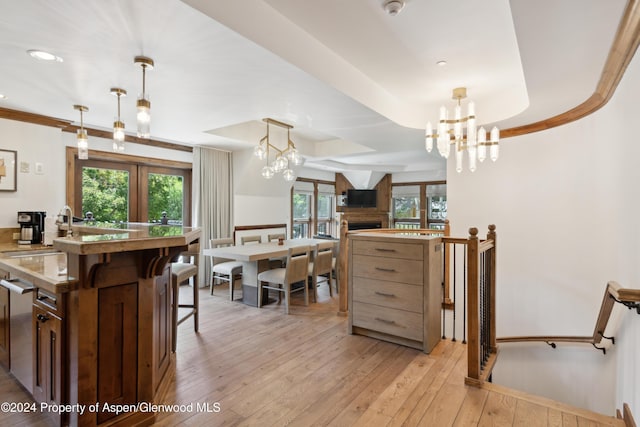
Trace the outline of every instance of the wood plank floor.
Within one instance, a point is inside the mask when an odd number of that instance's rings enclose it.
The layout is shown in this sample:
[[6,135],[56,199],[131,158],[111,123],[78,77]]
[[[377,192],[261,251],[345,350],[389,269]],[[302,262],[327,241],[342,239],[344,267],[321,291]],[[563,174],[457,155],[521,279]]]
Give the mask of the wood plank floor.
[[[284,315],[282,306],[276,303],[259,309],[228,301],[226,289],[216,287],[216,295],[210,296],[207,288],[200,291],[200,332],[195,335],[191,319],[180,325],[176,359],[177,369],[164,403],[186,405],[183,412],[159,412],[155,425],[162,426],[402,426],[624,426],[620,420],[491,384],[481,389],[465,386],[466,345],[443,340],[429,356],[408,348],[364,337],[347,335],[347,318],[337,316],[337,297],[330,298],[325,285],[321,290],[318,303],[303,307],[300,292],[294,297],[290,315]],[[29,401],[29,397],[7,373],[0,369],[0,402]],[[39,414],[0,414],[0,425],[44,426],[51,425]],[[180,301],[189,299],[190,290],[183,289]]]

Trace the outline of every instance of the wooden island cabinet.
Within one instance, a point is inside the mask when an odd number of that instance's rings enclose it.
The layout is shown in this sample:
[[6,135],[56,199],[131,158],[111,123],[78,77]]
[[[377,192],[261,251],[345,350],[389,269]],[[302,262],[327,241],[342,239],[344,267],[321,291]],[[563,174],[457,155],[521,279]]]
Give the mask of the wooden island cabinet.
[[416,348],[429,353],[438,342],[441,335],[440,307],[442,302],[442,243],[439,237],[416,236],[369,232],[349,234],[349,333],[360,334]]
[[132,406],[139,403],[152,404],[160,402],[173,375],[174,359],[171,349],[172,314],[170,261],[199,238],[200,230],[187,227],[137,224],[124,224],[119,230],[110,230],[76,227],[73,237],[54,239],[54,248],[62,252],[28,257],[12,257],[8,255],[0,259],[0,268],[6,269],[11,275],[30,282],[37,288],[33,295],[33,397],[39,403],[74,405],[85,408],[84,412],[74,410],[64,414],[50,413],[57,425],[85,426],[150,424],[156,415],[152,412],[136,411],[120,413],[105,411],[105,404]]

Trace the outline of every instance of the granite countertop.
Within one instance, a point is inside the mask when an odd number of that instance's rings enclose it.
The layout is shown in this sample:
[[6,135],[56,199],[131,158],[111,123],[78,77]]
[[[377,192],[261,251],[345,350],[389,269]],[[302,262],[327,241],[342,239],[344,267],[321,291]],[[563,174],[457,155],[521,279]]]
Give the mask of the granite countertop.
[[10,273],[12,277],[19,277],[52,292],[67,292],[78,282],[76,278],[68,276],[67,269],[68,254],[86,255],[90,254],[124,252],[148,249],[182,246],[188,245],[200,237],[200,229],[180,226],[133,223],[123,224],[82,224],[73,226],[74,236],[53,239],[53,247],[38,245],[23,246],[12,243],[0,244],[0,267]]
[[72,226],[73,236],[53,239],[53,248],[69,253],[82,254],[111,253],[147,249],[188,245],[200,237],[200,229],[178,225],[167,225],[136,223],[105,224],[101,223],[90,224],[85,223]]

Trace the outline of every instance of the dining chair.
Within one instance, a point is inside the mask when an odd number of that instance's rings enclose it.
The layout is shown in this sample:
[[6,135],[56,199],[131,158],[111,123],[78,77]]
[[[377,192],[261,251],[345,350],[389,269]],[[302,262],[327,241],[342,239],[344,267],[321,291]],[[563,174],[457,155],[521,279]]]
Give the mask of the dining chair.
[[277,240],[282,239],[284,240],[286,238],[285,233],[276,233],[272,234],[268,234],[268,239],[266,239],[270,242],[275,241],[279,241]]
[[250,236],[242,236],[241,239],[241,244],[244,245],[248,243],[261,243],[262,241],[262,239],[260,235],[254,235]]
[[[304,291],[304,296],[305,306],[308,306],[308,269],[310,250],[309,246],[296,246],[288,249],[287,259],[287,263],[286,267],[267,270],[258,274],[258,307],[261,307],[262,295],[263,289],[269,289],[284,294],[285,300],[285,314],[289,314],[289,309],[291,294],[300,290]],[[303,287],[296,289],[292,289],[292,285],[299,282],[303,282]]]
[[[239,261],[235,261],[224,258],[210,256],[212,276],[210,286],[210,294],[213,295],[216,280],[220,282],[227,282],[229,285],[229,298],[232,302],[234,299],[234,293],[235,283],[237,279],[241,278],[243,264]],[[210,239],[210,248],[216,248],[229,246],[233,246],[233,239],[229,238]]]
[[331,241],[317,243],[313,250],[313,260],[309,263],[308,270],[308,276],[311,277],[311,282],[313,290],[313,296],[314,302],[317,302],[318,296],[317,289],[320,283],[326,282],[329,287],[329,293],[331,297],[333,296],[332,287],[332,272],[333,268],[332,261],[334,259],[333,254],[333,249],[334,243]]
[[[179,257],[183,260],[188,257],[189,262],[171,262],[171,272],[172,300],[172,349],[175,353],[177,346],[177,326],[190,317],[194,318],[194,330],[197,334],[199,327],[198,308],[199,304],[198,287],[198,281],[199,243],[188,245],[188,250],[181,253]],[[183,283],[189,281],[192,277],[193,299],[192,304],[179,304],[179,286]],[[191,310],[178,319],[178,308],[188,308]]]
[[[285,257],[281,257],[269,258],[269,268],[273,269],[274,268],[278,268],[286,266],[286,255]],[[278,242],[280,239],[285,240],[286,238],[285,233],[276,233],[272,234],[267,234],[267,242]]]

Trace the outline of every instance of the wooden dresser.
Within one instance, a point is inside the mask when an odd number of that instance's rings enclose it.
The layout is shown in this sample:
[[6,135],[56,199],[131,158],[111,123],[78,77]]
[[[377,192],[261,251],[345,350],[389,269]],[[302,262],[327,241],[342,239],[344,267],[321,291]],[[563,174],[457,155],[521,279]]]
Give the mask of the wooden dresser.
[[364,335],[416,348],[429,353],[438,342],[441,335],[441,321],[442,245],[440,237],[412,236],[367,232],[349,235],[349,333]]

